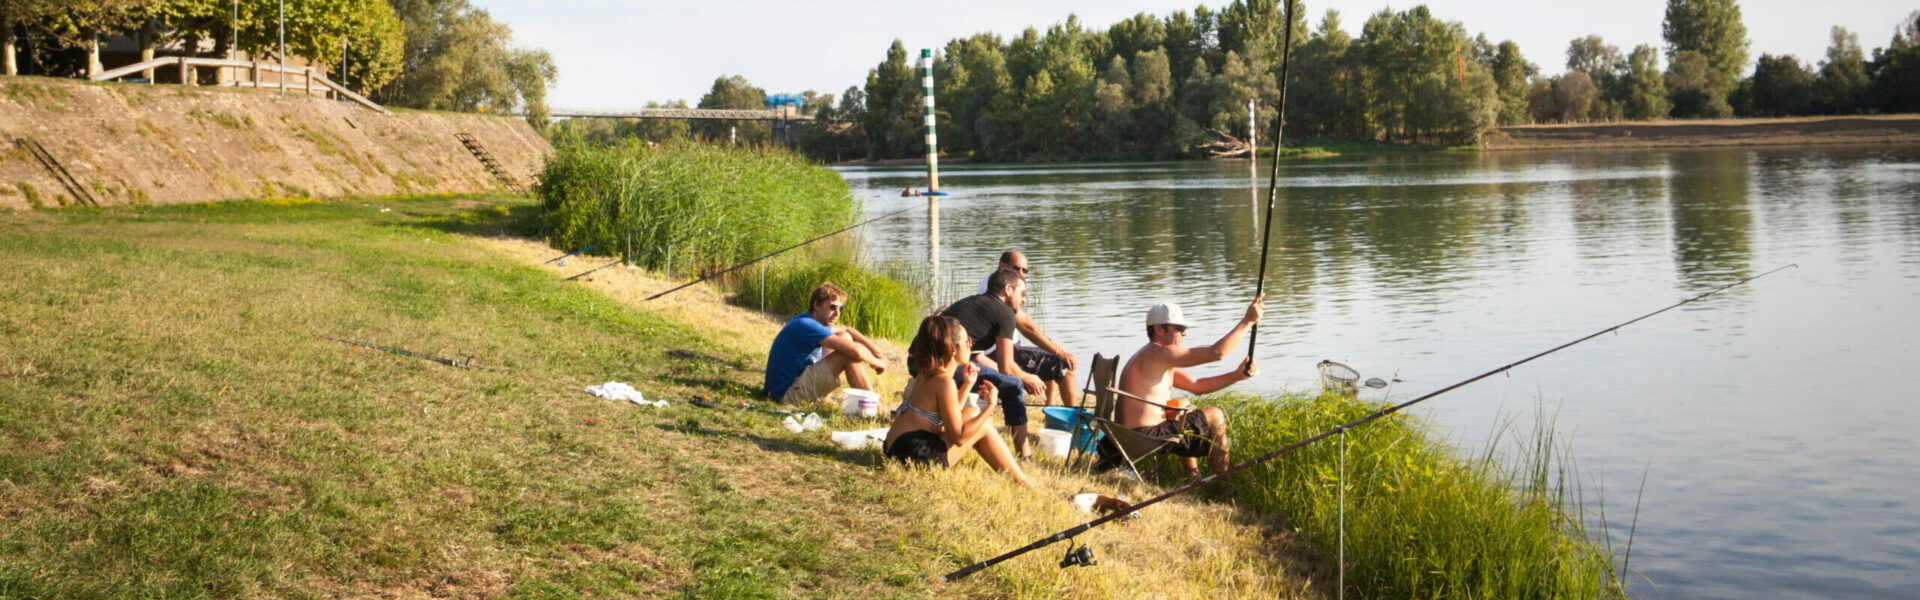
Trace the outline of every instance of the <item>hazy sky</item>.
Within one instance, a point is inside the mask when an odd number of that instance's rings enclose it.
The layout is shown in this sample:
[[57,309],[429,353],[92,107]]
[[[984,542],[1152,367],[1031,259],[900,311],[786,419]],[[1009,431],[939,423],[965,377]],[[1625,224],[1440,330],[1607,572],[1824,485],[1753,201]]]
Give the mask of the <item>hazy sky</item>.
[[[593,108],[637,107],[649,100],[698,100],[718,76],[738,74],[772,93],[797,93],[810,89],[839,96],[848,86],[863,85],[866,71],[881,62],[891,41],[900,38],[915,58],[920,48],[941,48],[950,39],[985,31],[1011,38],[1030,26],[1041,31],[1075,13],[1087,29],[1099,30],[1141,11],[1160,16],[1204,2],[1126,0],[935,0],[774,2],[761,0],[641,0],[471,0],[513,28],[516,44],[549,50],[560,71],[548,103],[556,107]],[[1625,52],[1642,43],[1662,47],[1660,28],[1666,0],[1616,0],[1608,2],[1571,2],[1560,0],[1434,0],[1426,3],[1439,19],[1462,22],[1471,33],[1483,33],[1494,42],[1511,39],[1544,74],[1563,73],[1567,43],[1574,38],[1596,33]],[[1843,26],[1857,34],[1866,53],[1888,44],[1896,24],[1920,5],[1895,0],[1747,0],[1740,2],[1751,42],[1750,56],[1785,53],[1812,64],[1824,58],[1831,26]],[[1316,27],[1327,8],[1339,9],[1344,30],[1356,35],[1368,16],[1384,8],[1406,9],[1417,3],[1374,0],[1304,0],[1308,21]],[[1215,10],[1228,4],[1221,0],[1203,3]]]

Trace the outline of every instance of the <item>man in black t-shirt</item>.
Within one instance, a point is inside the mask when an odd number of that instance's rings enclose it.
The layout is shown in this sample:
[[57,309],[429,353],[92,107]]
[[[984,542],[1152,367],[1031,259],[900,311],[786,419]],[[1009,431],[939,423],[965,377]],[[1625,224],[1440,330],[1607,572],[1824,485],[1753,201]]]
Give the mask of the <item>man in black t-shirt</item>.
[[1006,428],[1013,432],[1015,450],[1021,458],[1031,458],[1027,428],[1028,418],[1023,393],[1042,394],[1045,384],[1036,376],[1022,370],[1015,360],[1013,338],[1017,329],[1015,314],[1025,301],[1025,283],[1016,272],[998,271],[988,279],[989,293],[964,298],[948,306],[941,314],[958,320],[972,340],[972,352],[987,352],[973,360],[980,365],[979,380],[993,383],[1004,411]]

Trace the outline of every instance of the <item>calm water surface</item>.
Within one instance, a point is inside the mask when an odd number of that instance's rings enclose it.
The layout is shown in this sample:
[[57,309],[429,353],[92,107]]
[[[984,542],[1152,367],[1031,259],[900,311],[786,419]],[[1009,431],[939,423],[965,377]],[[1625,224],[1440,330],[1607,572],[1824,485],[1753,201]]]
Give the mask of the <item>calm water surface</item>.
[[[1791,263],[1800,265],[1428,401],[1419,408],[1455,444],[1477,450],[1500,422],[1529,430],[1537,408],[1554,413],[1593,500],[1603,497],[1617,546],[1623,542],[1641,493],[1630,586],[1644,598],[1920,598],[1920,405],[1911,398],[1920,377],[1920,147],[1407,156],[1285,164],[1275,210],[1267,316],[1259,340],[1260,376],[1246,385],[1263,390],[1314,390],[1316,361],[1345,361],[1367,377],[1400,378],[1390,396],[1409,399],[1718,286]],[[1247,162],[947,167],[942,174],[940,265],[949,290],[972,289],[1009,246],[1026,250],[1035,269],[1036,319],[1053,338],[1080,355],[1129,353],[1143,343],[1146,307],[1161,301],[1180,301],[1196,325],[1190,340],[1207,344],[1230,328],[1250,298],[1259,267],[1260,217]],[[897,197],[900,188],[925,184],[919,167],[841,170],[872,213],[925,204],[923,199]],[[926,261],[928,224],[921,214],[868,226],[866,244],[879,257]]]

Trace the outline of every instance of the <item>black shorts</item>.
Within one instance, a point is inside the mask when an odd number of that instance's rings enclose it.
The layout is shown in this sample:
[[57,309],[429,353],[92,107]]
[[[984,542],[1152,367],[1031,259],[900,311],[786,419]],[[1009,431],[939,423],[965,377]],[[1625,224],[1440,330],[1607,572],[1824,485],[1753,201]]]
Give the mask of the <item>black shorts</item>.
[[1178,436],[1180,440],[1168,446],[1168,452],[1181,456],[1197,458],[1209,455],[1212,444],[1211,430],[1200,408],[1183,412],[1179,419],[1165,421],[1150,427],[1135,429],[1139,432],[1150,436],[1164,438]]
[[922,430],[905,432],[893,440],[892,444],[887,446],[884,453],[887,458],[897,460],[910,465],[937,466],[944,468],[948,466],[947,456],[948,446],[940,435]]
[[1022,370],[1035,375],[1044,381],[1062,383],[1071,383],[1065,381],[1067,368],[1064,360],[1040,348],[1029,346],[1016,346],[1014,353],[1014,361]]

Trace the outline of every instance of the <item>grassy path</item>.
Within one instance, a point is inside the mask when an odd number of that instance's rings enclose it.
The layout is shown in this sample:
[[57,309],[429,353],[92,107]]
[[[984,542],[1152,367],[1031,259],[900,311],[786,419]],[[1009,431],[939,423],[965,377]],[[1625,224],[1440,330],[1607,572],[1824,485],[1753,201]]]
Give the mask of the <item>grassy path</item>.
[[[1132,484],[1033,467],[1040,491],[1017,490],[979,464],[935,474],[882,467],[875,451],[841,451],[817,433],[789,434],[767,415],[676,406],[646,409],[585,395],[584,386],[617,379],[674,402],[696,393],[739,399],[757,386],[768,319],[719,304],[707,291],[655,308],[631,302],[645,276],[615,268],[590,283],[563,282],[523,243],[492,238],[535,208],[525,200],[426,199],[329,203],[249,202],[139,209],[0,214],[0,492],[0,597],[1239,597],[1317,597],[1301,541],[1228,505],[1186,500],[1166,503],[1136,522],[1089,533],[1103,566],[1063,572],[1050,548],[957,584],[933,583],[939,574],[1084,520],[1062,498],[1080,490],[1147,496]],[[511,375],[464,370],[341,344],[318,336],[333,335],[511,369]]]

